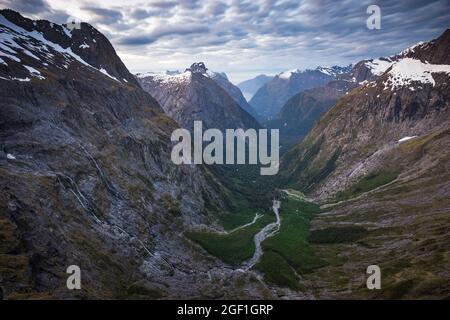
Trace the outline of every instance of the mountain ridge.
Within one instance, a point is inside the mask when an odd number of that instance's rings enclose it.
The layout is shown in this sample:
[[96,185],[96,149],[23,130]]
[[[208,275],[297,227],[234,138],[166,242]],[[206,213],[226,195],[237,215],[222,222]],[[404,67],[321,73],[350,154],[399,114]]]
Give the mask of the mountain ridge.
[[[219,76],[222,83],[226,79],[222,76],[211,72],[202,64],[195,63],[183,73],[175,75],[156,75],[148,74],[138,75],[137,77],[142,87],[159,101],[166,113],[177,121],[182,127],[191,129],[195,120],[202,120],[206,128],[218,128],[222,129],[233,128],[260,128],[260,125],[255,118],[242,108],[236,100],[223,88],[224,84],[220,85],[217,79]],[[245,100],[241,94],[239,95]]]
[[273,118],[287,101],[290,98],[301,91],[324,85],[334,79],[348,67],[343,68],[335,66],[330,68],[318,67],[315,69],[307,69],[303,71],[298,69],[289,70],[278,74],[270,81],[265,84],[260,88],[258,90],[249,102],[262,117],[269,120]]

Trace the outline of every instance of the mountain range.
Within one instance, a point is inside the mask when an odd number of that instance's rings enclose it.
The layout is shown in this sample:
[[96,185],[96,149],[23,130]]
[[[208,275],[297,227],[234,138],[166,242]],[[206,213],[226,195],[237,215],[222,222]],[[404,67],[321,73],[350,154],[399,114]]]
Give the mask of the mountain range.
[[308,69],[303,71],[296,69],[283,72],[275,76],[273,79],[266,83],[257,91],[249,102],[258,113],[266,120],[271,120],[280,110],[283,105],[292,97],[299,92],[324,85],[329,82],[335,79],[339,74],[347,72],[352,68],[349,66],[344,68],[336,66],[330,67],[332,68],[319,67],[313,70]]
[[341,97],[348,94],[353,89],[375,79],[385,71],[390,65],[390,58],[379,58],[381,59],[364,60],[357,63],[353,66],[345,68],[333,67],[338,71],[334,73],[335,79],[322,86],[301,91],[292,97],[285,103],[277,114],[272,120],[265,122],[265,125],[270,128],[278,128],[280,131],[283,152],[293,145],[301,140],[310,130],[314,124],[320,117],[324,113],[334,106]]
[[[328,268],[328,272],[335,273],[352,274],[364,269],[366,261],[375,261],[384,271],[385,290],[379,296],[395,299],[422,296],[445,296],[450,284],[447,274],[441,266],[449,262],[445,252],[449,252],[449,233],[445,231],[449,221],[450,160],[448,151],[450,144],[450,87],[450,61],[449,57],[450,33],[449,28],[438,38],[412,47],[393,57],[363,62],[370,68],[378,70],[378,77],[342,96],[332,108],[321,117],[302,142],[287,152],[282,160],[281,169],[284,180],[283,184],[304,192],[321,203],[327,214],[319,216],[313,223],[310,240],[318,245],[322,258],[333,259],[338,251],[353,259],[344,259]],[[361,288],[355,280],[347,276],[340,277],[345,286],[333,285],[318,272],[309,278],[315,285],[328,287],[328,292],[350,288],[352,296],[367,296],[368,292]]]
[[202,120],[206,128],[260,128],[259,124],[249,112],[255,113],[253,109],[249,106],[239,89],[228,81],[226,75],[209,71],[203,63],[194,63],[182,73],[161,75],[148,73],[142,74],[138,74],[137,78],[143,89],[152,95],[160,104],[166,113],[176,121],[183,127],[191,129],[195,120]]
[[[328,299],[347,298],[388,299],[447,298],[449,294],[450,210],[450,28],[434,40],[420,43],[393,56],[362,61],[350,66],[287,71],[262,84],[248,105],[239,87],[233,85],[224,74],[210,71],[203,62],[194,63],[183,72],[131,74],[107,38],[92,26],[83,22],[76,28],[43,20],[31,20],[12,10],[0,10],[0,299]],[[202,120],[205,128],[263,128],[256,118],[263,119],[268,127],[279,127],[285,142],[278,176],[260,176],[254,166],[175,165],[171,160],[171,132],[180,127],[191,129],[194,120]],[[382,273],[382,290],[367,290],[365,273],[368,265],[378,265]],[[66,269],[77,264],[82,270],[82,290],[68,290]]]

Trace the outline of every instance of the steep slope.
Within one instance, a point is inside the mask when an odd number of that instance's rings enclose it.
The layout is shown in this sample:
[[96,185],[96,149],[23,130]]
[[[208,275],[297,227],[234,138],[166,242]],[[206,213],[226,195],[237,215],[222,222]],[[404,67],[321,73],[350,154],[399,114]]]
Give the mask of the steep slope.
[[309,70],[301,71],[297,69],[295,70],[286,71],[277,75],[270,81],[261,87],[251,99],[250,103],[259,114],[266,119],[270,120],[278,113],[283,105],[293,96],[301,91],[321,86],[336,78],[337,75],[348,70],[346,68],[336,67],[328,68],[319,67],[314,70]]
[[280,131],[280,138],[284,151],[301,140],[308,132],[321,115],[335,105],[338,100],[355,88],[368,82],[367,81],[376,79],[377,74],[372,72],[371,67],[376,65],[378,61],[372,60],[365,60],[358,63],[347,73],[348,69],[337,69],[341,72],[336,75],[336,80],[331,81],[325,85],[315,88],[302,91],[290,98],[273,120],[266,122],[265,125],[270,128],[278,128]]
[[[331,262],[327,267],[315,271],[308,278],[322,288],[324,296],[347,294],[354,297],[414,298],[422,296],[440,298],[448,297],[450,278],[448,271],[449,234],[450,182],[450,62],[448,53],[450,48],[450,30],[446,30],[438,39],[411,47],[395,57],[365,63],[370,66],[384,64],[378,78],[352,91],[338,101],[336,105],[323,115],[303,141],[288,152],[282,159],[281,172],[285,184],[303,191],[324,205],[325,213],[314,219],[311,239],[320,257]],[[380,265],[383,276],[383,289],[376,293],[370,292],[361,286],[359,279],[365,276],[360,272],[372,264]],[[328,277],[327,274],[340,275],[339,279]]]
[[258,119],[258,115],[252,106],[248,103],[240,89],[240,88],[231,83],[228,79],[227,75],[224,73],[220,73],[212,71],[206,68],[205,64],[201,62],[199,63],[194,63],[191,69],[195,69],[196,71],[201,73],[211,78],[235,100],[239,105],[239,106],[256,119]]
[[205,127],[222,129],[233,128],[260,128],[259,124],[250,114],[240,107],[240,105],[212,77],[219,78],[216,74],[209,73],[203,64],[194,64],[183,73],[174,75],[138,74],[137,77],[143,89],[150,93],[160,104],[166,113],[179,123],[182,127],[192,128],[194,120],[202,120]]
[[[438,55],[433,52],[443,52],[442,47],[448,48],[448,30],[441,37],[426,44],[422,44],[382,61],[388,61],[374,81],[369,82],[365,81],[363,86],[354,90],[338,101],[336,105],[320,119],[302,144],[295,147],[285,161],[284,168],[292,170],[299,165],[299,159],[293,160],[300,154],[304,155],[310,151],[315,150],[314,155],[310,158],[306,168],[316,165],[318,160],[329,160],[335,155],[336,167],[326,179],[327,189],[331,188],[329,179],[340,176],[343,181],[339,181],[339,188],[332,187],[335,193],[347,185],[342,182],[356,179],[367,170],[358,169],[361,160],[370,155],[387,152],[396,146],[399,139],[408,136],[422,136],[441,129],[448,124],[448,85],[449,63],[447,55]],[[316,190],[320,195],[319,181],[309,182],[303,181],[305,190]],[[434,59],[433,65],[423,58],[439,56],[440,60]],[[304,180],[294,175],[290,176],[290,180]],[[366,65],[371,65],[374,61],[365,61]],[[301,175],[306,174],[302,169]]]
[[260,88],[268,82],[273,79],[273,77],[262,74],[257,76],[256,77],[242,82],[237,85],[242,92],[245,98],[249,101]]
[[[32,21],[12,11],[2,10],[0,14],[0,230],[0,291],[5,298],[116,298],[139,297],[145,298],[203,296],[202,283],[206,282],[212,262],[197,252],[180,234],[188,227],[201,223],[215,224],[214,215],[221,211],[222,201],[213,188],[215,179],[202,167],[175,166],[170,160],[170,133],[177,127],[175,122],[166,116],[156,101],[142,90],[115,53],[108,40],[91,26],[83,23],[80,28],[72,31],[47,21]],[[71,291],[66,288],[66,270],[71,264],[81,267],[82,289]]]

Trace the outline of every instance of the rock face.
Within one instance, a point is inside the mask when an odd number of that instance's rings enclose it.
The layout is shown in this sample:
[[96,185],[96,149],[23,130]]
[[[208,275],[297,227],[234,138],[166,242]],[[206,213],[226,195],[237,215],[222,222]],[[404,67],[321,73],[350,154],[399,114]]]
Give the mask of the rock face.
[[305,90],[317,87],[322,86],[336,78],[338,74],[348,71],[348,68],[335,67],[330,68],[318,67],[317,69],[301,71],[297,69],[283,72],[279,74],[260,88],[252,98],[250,101],[250,105],[264,118],[268,120],[272,119],[280,110],[287,101],[296,94]]
[[377,75],[372,73],[368,65],[372,60],[364,60],[357,64],[350,70],[336,67],[339,73],[335,74],[336,80],[331,81],[325,85],[300,92],[288,100],[274,119],[265,123],[268,128],[278,128],[280,131],[280,137],[284,150],[299,142],[310,130],[314,124],[320,117],[324,113],[334,106],[339,99],[355,88],[366,83],[367,81],[376,79]]
[[[324,271],[307,276],[312,281],[324,289],[323,296],[340,296],[345,289],[351,298],[372,295],[360,285],[363,275],[355,281],[355,277],[370,264],[379,264],[383,273],[383,290],[375,296],[386,298],[448,297],[450,278],[448,271],[449,234],[450,182],[450,63],[448,53],[450,49],[450,29],[437,39],[412,47],[394,57],[362,62],[370,71],[378,70],[379,77],[353,90],[338,101],[334,107],[324,114],[303,141],[292,149],[283,157],[280,170],[286,184],[303,191],[323,204],[324,213],[313,222],[313,228],[329,234],[333,233],[347,236],[350,230],[342,231],[346,225],[365,229],[367,233],[356,241],[320,243],[316,248],[318,255],[326,259],[343,259],[338,263],[333,263]],[[348,275],[340,278],[342,285],[338,285],[335,279],[326,279],[325,273]]]
[[[155,99],[143,90],[124,66],[108,41],[90,25],[82,24],[80,29],[71,31],[62,26],[45,21],[31,21],[12,11],[5,10],[0,12],[0,212],[0,291],[5,298],[125,298],[140,295],[149,298],[196,295],[195,282],[208,275],[202,271],[207,264],[200,255],[194,260],[193,248],[179,234],[189,226],[207,222],[214,225],[213,211],[220,212],[223,202],[214,189],[214,179],[209,177],[207,183],[205,168],[176,166],[170,160],[170,134],[178,125],[165,115]],[[82,290],[69,291],[66,287],[66,267],[77,264],[81,269]]]
[[[304,190],[312,191],[321,198],[325,198],[348,186],[348,182],[358,179],[369,170],[374,170],[382,164],[378,159],[381,154],[395,152],[398,148],[398,140],[404,137],[411,136],[423,137],[440,130],[448,125],[449,99],[449,87],[448,80],[450,72],[448,55],[442,54],[449,46],[448,29],[442,36],[435,40],[409,49],[394,57],[363,62],[373,70],[378,67],[376,80],[370,82],[366,81],[359,87],[340,99],[334,107],[323,116],[301,144],[295,147],[286,158],[283,167],[291,171],[290,180],[302,180]],[[305,169],[317,165],[320,161],[323,170],[328,162],[327,173],[321,175],[321,179],[312,181],[305,178],[309,170],[296,171],[295,167],[306,165]],[[362,171],[361,161],[366,161],[371,154],[375,161]],[[432,64],[426,62],[423,57],[440,57],[440,60],[434,59]],[[302,161],[308,155],[307,164]],[[299,172],[301,176],[296,176],[295,172]],[[314,155],[309,154],[314,148]],[[381,66],[380,60],[386,65]]]
[[273,77],[262,74],[255,77],[255,78],[244,81],[238,84],[239,89],[240,89],[247,100],[248,101],[252,98],[255,93],[264,85],[268,82],[273,79]]
[[274,120],[268,122],[266,125],[271,128],[279,128],[283,147],[287,148],[300,141],[309,131],[315,122],[319,119],[322,114],[335,105],[339,98],[356,86],[356,83],[341,80],[339,81],[333,81],[324,86],[300,92],[289,100],[282,108]]
[[194,72],[200,73],[212,79],[233,98],[239,105],[239,106],[256,119],[258,119],[258,115],[254,109],[247,101],[241,91],[240,88],[231,83],[228,79],[227,75],[224,73],[220,73],[212,71],[207,69],[203,62],[198,63],[194,63],[189,69],[197,70]]
[[233,85],[227,80],[225,75],[211,72],[207,69],[203,63],[195,63],[183,73],[174,75],[138,74],[137,78],[142,86],[142,88],[152,95],[160,104],[166,113],[176,121],[183,127],[191,129],[195,120],[202,120],[205,127],[222,129],[233,128],[260,128],[259,122],[245,110],[240,106],[239,101],[245,105],[246,103],[239,89]]

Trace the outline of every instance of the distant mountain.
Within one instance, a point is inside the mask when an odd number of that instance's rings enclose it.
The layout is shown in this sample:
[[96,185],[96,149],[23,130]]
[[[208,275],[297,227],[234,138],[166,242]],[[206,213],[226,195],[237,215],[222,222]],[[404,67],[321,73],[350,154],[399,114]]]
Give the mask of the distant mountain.
[[262,74],[263,75],[259,75],[254,78],[244,81],[238,84],[238,86],[242,92],[245,98],[246,98],[248,102],[254,95],[262,86],[268,82],[273,79],[273,76],[269,76]]
[[330,82],[324,86],[306,90],[299,93],[288,100],[274,119],[267,122],[266,125],[269,128],[278,128],[280,131],[280,140],[284,151],[294,144],[299,142],[309,131],[313,125],[319,118],[319,117],[336,103],[338,99],[350,91],[358,85],[354,82],[340,80],[336,80]]
[[245,99],[235,89],[240,90],[228,82],[225,75],[212,72],[207,69],[203,63],[194,63],[191,67],[186,69],[184,73],[174,75],[140,74],[136,75],[144,90],[150,93],[160,104],[166,113],[178,122],[181,126],[190,129],[193,125],[193,121],[198,120],[202,120],[205,127],[222,129],[231,128],[259,128],[260,124],[245,110],[240,105],[229,92],[233,93],[237,99],[240,95],[245,102]]
[[259,114],[264,118],[268,120],[272,119],[280,110],[283,105],[293,96],[301,91],[321,86],[335,79],[338,74],[350,71],[350,67],[344,68],[335,66],[330,68],[319,67],[314,70],[309,70],[302,71],[298,69],[286,71],[279,74],[260,88],[249,102]]
[[[370,80],[360,81],[360,87],[349,92],[338,100],[334,107],[324,114],[313,128],[304,141],[288,152],[281,166],[288,172],[289,180],[305,191],[309,191],[322,198],[328,198],[345,189],[362,177],[376,170],[390,170],[400,172],[412,171],[407,175],[424,173],[443,160],[444,154],[432,151],[433,145],[442,143],[450,136],[441,134],[450,127],[449,107],[450,103],[450,29],[437,39],[411,47],[397,55],[391,57],[363,61],[357,64],[358,68],[354,73],[365,74]],[[430,151],[416,158],[410,156],[410,151],[427,144]],[[411,150],[405,150],[402,143],[397,142],[406,137],[414,137],[416,143],[411,142]],[[309,96],[305,93],[298,96],[292,103],[305,99]],[[298,110],[308,110],[307,104],[303,104]],[[325,170],[322,175],[312,174],[318,170]],[[288,105],[285,111],[290,110]],[[398,159],[392,162],[392,158]],[[296,169],[301,166],[301,170]]]
[[[340,71],[334,74],[336,80],[333,80],[322,86],[300,92],[288,100],[273,120],[268,121],[265,125],[270,128],[276,128],[280,129],[280,140],[282,144],[282,151],[286,151],[292,145],[299,142],[308,132],[321,115],[335,105],[338,100],[355,88],[366,83],[367,81],[375,79],[381,70],[381,66],[377,64],[377,60],[365,60],[356,64],[352,69],[346,68],[336,69]],[[373,73],[371,67],[378,66],[377,72]],[[387,64],[382,66],[386,68]]]

